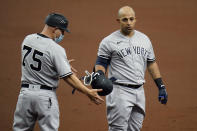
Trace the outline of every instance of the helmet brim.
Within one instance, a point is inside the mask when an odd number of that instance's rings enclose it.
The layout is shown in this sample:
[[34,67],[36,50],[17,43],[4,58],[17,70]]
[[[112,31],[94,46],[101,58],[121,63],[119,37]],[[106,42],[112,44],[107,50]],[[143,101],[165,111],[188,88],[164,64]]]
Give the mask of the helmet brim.
[[67,29],[63,29],[67,32],[70,33],[70,30],[66,28]]

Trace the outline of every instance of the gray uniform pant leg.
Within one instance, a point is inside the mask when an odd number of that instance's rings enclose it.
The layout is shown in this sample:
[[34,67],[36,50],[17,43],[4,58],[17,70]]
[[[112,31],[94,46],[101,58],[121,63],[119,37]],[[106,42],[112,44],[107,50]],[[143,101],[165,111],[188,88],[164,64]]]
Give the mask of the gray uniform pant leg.
[[128,124],[128,130],[126,131],[140,131],[141,130],[144,118],[144,113],[141,108],[137,107],[139,106],[134,106],[136,107],[133,107],[132,111]]
[[[39,96],[40,105],[37,108],[38,116],[38,120],[39,126],[41,130],[42,131],[58,131],[59,125],[59,106],[58,101],[56,95],[56,93],[54,92],[49,91],[48,93],[41,93]],[[52,94],[47,94],[50,92]]]
[[44,90],[40,90],[34,89],[36,90],[30,89],[21,89],[18,99],[14,116],[13,131],[31,131],[35,128],[34,127],[36,120],[38,120],[39,126],[41,130],[42,131],[58,131],[59,123],[59,107],[55,92]]
[[21,90],[19,95],[18,98],[18,99],[15,112],[14,115],[13,131],[32,131],[34,127],[37,117],[35,113],[34,115],[33,112],[31,108],[30,109],[31,105],[31,98],[29,98],[27,94],[26,95],[25,91]]
[[135,89],[130,89],[126,87],[122,87],[117,85],[114,85],[114,89],[113,89],[112,93],[107,96],[106,97],[107,115],[108,123],[109,127],[109,131],[138,131],[141,129],[143,120],[144,118],[144,113],[136,104],[137,100],[138,102],[136,95],[137,97],[138,91]]

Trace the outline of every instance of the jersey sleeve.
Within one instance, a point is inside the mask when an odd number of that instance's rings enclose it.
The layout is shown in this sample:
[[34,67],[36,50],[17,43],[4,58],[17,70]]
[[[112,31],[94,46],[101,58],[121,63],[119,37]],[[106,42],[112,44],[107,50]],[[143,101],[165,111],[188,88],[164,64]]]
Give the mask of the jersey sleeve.
[[148,42],[150,46],[148,52],[147,60],[148,62],[152,62],[155,61],[155,56],[152,44],[150,40],[148,38]]
[[99,46],[98,52],[97,55],[102,58],[107,59],[111,59],[111,51],[110,44],[107,40],[103,39],[105,40],[102,40]]
[[59,78],[62,78],[72,74],[71,68],[68,60],[66,54],[65,50],[62,48],[54,48],[53,53],[53,59],[56,70],[59,76]]

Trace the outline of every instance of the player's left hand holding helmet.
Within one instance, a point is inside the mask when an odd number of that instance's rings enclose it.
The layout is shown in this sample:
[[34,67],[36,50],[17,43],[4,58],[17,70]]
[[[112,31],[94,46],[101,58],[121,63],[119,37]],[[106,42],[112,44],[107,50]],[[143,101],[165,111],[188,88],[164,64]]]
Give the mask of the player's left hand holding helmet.
[[106,78],[104,73],[102,72],[104,71],[98,70],[98,71],[94,73],[93,71],[91,74],[87,71],[85,71],[87,75],[87,76],[84,77],[84,84],[87,85],[91,85],[93,89],[103,89],[103,91],[99,92],[98,91],[98,95],[103,96],[105,96],[111,93],[113,89],[113,86],[112,81],[111,81],[107,78]]

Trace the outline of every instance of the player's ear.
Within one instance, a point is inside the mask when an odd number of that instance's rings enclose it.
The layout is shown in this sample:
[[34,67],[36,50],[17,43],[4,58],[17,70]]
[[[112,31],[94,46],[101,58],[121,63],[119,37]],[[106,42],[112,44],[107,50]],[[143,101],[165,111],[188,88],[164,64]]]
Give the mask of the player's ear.
[[136,23],[137,20],[136,16],[134,20],[135,20]]
[[53,39],[58,35],[56,33],[57,29],[55,28],[52,29]]
[[53,32],[54,30],[54,33],[58,31],[58,28],[54,28]]
[[120,19],[118,18],[115,20],[119,23],[120,23]]
[[54,27],[52,30],[52,33],[55,33],[56,29]]

